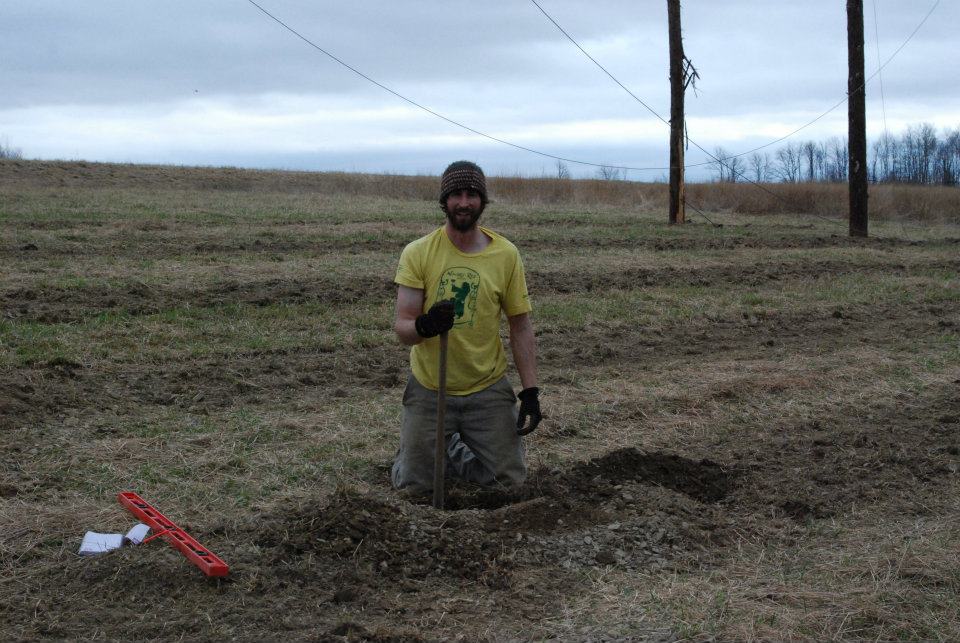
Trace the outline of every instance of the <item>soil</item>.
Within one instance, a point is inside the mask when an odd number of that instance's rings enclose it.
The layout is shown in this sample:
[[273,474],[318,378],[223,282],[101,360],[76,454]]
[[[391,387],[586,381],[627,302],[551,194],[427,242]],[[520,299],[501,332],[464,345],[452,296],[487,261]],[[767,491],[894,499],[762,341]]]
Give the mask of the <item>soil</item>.
[[[44,605],[48,628],[19,630],[28,637],[69,638],[80,630],[59,623],[65,619],[96,620],[104,630],[128,638],[155,637],[157,622],[132,618],[143,602],[171,612],[170,630],[194,638],[243,637],[240,622],[257,632],[335,641],[408,641],[455,638],[458,626],[417,626],[441,602],[454,597],[463,602],[446,605],[463,619],[484,621],[506,609],[520,625],[491,638],[551,637],[552,627],[538,623],[541,615],[560,612],[566,598],[595,570],[671,573],[716,564],[744,530],[763,535],[783,521],[797,523],[839,515],[851,507],[879,501],[912,513],[941,483],[955,476],[960,432],[960,382],[899,404],[893,399],[882,419],[883,430],[831,418],[770,426],[766,434],[742,441],[720,440],[679,451],[645,451],[625,447],[569,467],[537,469],[521,489],[492,491],[451,483],[444,512],[389,491],[385,464],[364,488],[343,487],[327,498],[291,499],[260,513],[185,526],[231,562],[230,579],[208,584],[208,608],[229,625],[198,627],[195,616],[173,617],[194,594],[195,572],[170,549],[159,545],[66,564],[66,570],[51,569],[44,582],[58,582],[63,596],[82,596],[93,587],[106,592],[116,608],[108,611],[75,599]],[[312,373],[313,383],[328,383],[322,373],[338,373],[336,387],[398,387],[405,365],[402,356],[362,358],[359,369],[344,371],[333,353],[308,355],[246,354],[230,364],[197,362],[151,371],[100,372],[72,362],[51,362],[3,374],[3,421],[7,429],[77,413],[82,418],[99,404],[130,413],[128,405],[183,405],[195,410],[255,401],[262,396],[293,396],[302,383],[300,373]],[[769,334],[779,345],[839,341],[851,334],[926,333],[950,324],[960,310],[946,306],[936,310],[921,305],[881,311],[846,311],[842,317],[760,320],[755,324],[719,323],[709,330],[654,337],[625,333],[598,356],[589,337],[556,352],[552,359],[567,363],[644,358],[651,346],[660,358],[696,359],[696,351],[755,352]],[[38,494],[57,482],[16,477],[25,444],[5,450],[3,497]],[[564,631],[563,638],[605,640],[606,625]],[[30,591],[8,608],[23,615],[37,599]],[[670,629],[644,632],[644,640],[673,640]],[[737,398],[737,389],[720,387],[714,393],[718,400]],[[562,435],[562,425],[544,428]],[[619,408],[629,422],[630,406]]]
[[[306,555],[322,555],[328,558],[345,557],[362,562],[378,575],[414,579],[440,575],[477,580],[491,586],[506,586],[512,569],[518,565],[552,563],[567,568],[618,563],[625,566],[664,566],[681,553],[710,542],[716,526],[699,515],[698,504],[724,498],[735,476],[710,461],[695,462],[667,453],[644,454],[629,448],[589,461],[566,472],[543,470],[535,472],[524,487],[513,490],[478,489],[452,481],[445,504],[446,513],[434,510],[427,499],[414,503],[342,489],[324,506],[290,509],[255,518],[255,544],[275,550],[277,564]],[[651,512],[648,503],[638,501],[652,484],[679,492],[673,502],[677,511],[667,515],[661,509]]]
[[[621,444],[598,456],[535,468],[521,488],[488,490],[451,481],[443,511],[390,490],[387,463],[326,495],[284,498],[274,504],[181,524],[232,565],[228,580],[204,581],[173,550],[156,543],[86,560],[61,553],[49,568],[5,548],[3,561],[11,567],[34,564],[29,580],[0,613],[11,638],[69,638],[102,634],[109,638],[257,639],[282,637],[344,641],[552,638],[615,640],[610,623],[561,622],[569,595],[585,592],[590,574],[681,572],[721,564],[741,538],[774,539],[811,520],[826,520],[867,504],[918,516],[957,474],[960,449],[960,384],[956,382],[892,394],[865,413],[851,400],[845,412],[769,421],[764,429],[645,449]],[[12,503],[57,497],[58,477],[35,475],[25,466],[48,431],[65,425],[85,428],[85,439],[117,439],[109,420],[176,407],[200,416],[238,405],[251,408],[292,404],[308,390],[325,403],[375,390],[399,394],[408,370],[406,350],[360,352],[332,345],[308,350],[255,350],[153,364],[111,363],[84,364],[65,358],[31,361],[0,373],[0,435],[30,436],[31,440],[6,440],[0,455],[0,499]],[[780,359],[791,354],[879,346],[909,335],[919,347],[957,331],[960,299],[914,300],[772,314],[760,312],[655,328],[600,321],[574,334],[559,325],[539,328],[548,383],[561,386],[565,372],[622,364],[627,375],[669,363],[693,379],[702,360]],[[319,302],[344,307],[362,297],[388,301],[395,291],[389,279],[371,276],[346,283],[315,275],[296,279],[236,280],[195,288],[180,284],[69,288],[29,285],[0,290],[5,320],[76,324],[106,313],[139,316],[179,307]],[[721,268],[625,270],[611,275],[577,268],[529,273],[533,296],[672,284],[697,286],[752,285],[856,273],[902,276],[960,269],[960,259],[891,256],[889,260],[776,261],[757,266],[725,265]],[[841,237],[818,237],[728,240],[729,247],[812,248],[865,246],[885,250],[957,247],[960,241],[854,241]],[[706,389],[709,402],[737,404],[752,389],[776,396],[790,391],[790,381],[725,382]],[[30,244],[0,247],[0,261],[56,261],[69,251]],[[613,409],[621,432],[642,431],[650,408],[641,400],[623,400]],[[284,246],[225,242],[216,246],[197,243],[185,253],[284,251]],[[614,242],[664,250],[726,247],[713,240]],[[576,435],[576,428],[547,419],[540,435],[559,439]],[[670,641],[676,633],[654,626],[635,638]],[[344,251],[373,247],[366,242],[343,242]],[[97,254],[101,249],[80,246],[69,252]],[[664,409],[684,400],[658,399]]]
[[[333,306],[355,302],[365,297],[388,298],[394,295],[395,286],[390,278],[354,278],[347,282],[337,278],[305,277],[294,280],[272,279],[262,281],[225,279],[214,285],[200,288],[175,284],[163,285],[132,284],[125,289],[104,285],[89,285],[82,289],[51,286],[18,288],[0,293],[0,303],[7,318],[50,323],[78,322],[105,313],[134,316],[155,314],[174,306],[199,308],[231,304],[267,305],[324,302]],[[754,286],[773,282],[833,275],[874,273],[903,276],[923,270],[958,270],[960,259],[901,262],[879,261],[870,262],[811,261],[743,266],[725,266],[708,269],[629,269],[614,273],[592,273],[588,271],[529,272],[532,294],[555,292],[577,294],[619,289],[625,290],[666,284],[711,287],[727,284]],[[960,240],[942,240],[925,244],[940,248],[957,246],[960,253]],[[878,240],[873,245],[890,246],[891,240]],[[802,247],[795,241],[783,248]],[[51,255],[39,254],[40,259]]]
[[[0,428],[14,428],[74,411],[175,405],[199,412],[264,397],[275,399],[296,396],[302,386],[325,386],[325,395],[332,395],[343,386],[372,386],[392,388],[406,377],[407,355],[401,350],[350,355],[332,345],[313,350],[271,350],[239,352],[231,356],[146,366],[120,364],[92,369],[62,357],[0,373]],[[828,315],[819,312],[754,316],[714,320],[710,327],[686,326],[665,332],[661,329],[597,325],[579,333],[575,342],[564,338],[564,329],[545,326],[540,331],[547,358],[557,366],[594,366],[616,361],[643,362],[655,354],[659,360],[720,353],[737,354],[771,352],[802,348],[814,338],[819,346],[843,346],[852,335],[865,344],[898,335],[917,334],[921,336],[957,328],[960,317],[960,302],[949,301],[935,304],[881,304],[862,309],[838,307]],[[37,321],[72,321],[110,310],[111,303],[126,311],[157,311],[177,297],[155,293],[147,304],[140,303],[141,293],[125,297],[114,291],[98,309],[97,293],[86,290],[58,302],[46,292],[38,304],[35,292],[22,299],[19,291],[3,293],[9,317],[24,316]],[[283,301],[283,292],[305,289],[291,284],[286,289],[260,290],[254,285],[233,290],[233,296],[217,300],[230,303],[245,302],[248,292],[265,301]],[[326,291],[301,296],[333,302],[349,300],[349,294]],[[578,283],[573,277],[565,282],[565,292]],[[753,271],[740,271],[740,277],[749,282]],[[590,292],[589,286],[577,292]]]

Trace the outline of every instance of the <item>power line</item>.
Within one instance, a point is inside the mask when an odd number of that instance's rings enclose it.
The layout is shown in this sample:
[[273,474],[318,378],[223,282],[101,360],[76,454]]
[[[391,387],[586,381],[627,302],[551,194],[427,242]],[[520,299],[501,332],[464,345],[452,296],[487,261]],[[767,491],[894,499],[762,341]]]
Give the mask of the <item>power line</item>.
[[[670,123],[657,112],[622,83],[600,63],[594,58],[535,0],[530,0],[550,22],[592,62],[629,95],[644,107],[654,116],[669,127]],[[714,226],[718,225],[706,216],[703,211],[685,199],[684,203],[688,205],[692,208],[702,217]],[[669,170],[673,168],[658,168],[664,170]],[[694,142],[687,138],[688,142]]]
[[668,170],[669,167],[640,167],[613,165],[604,163],[597,163],[559,156],[514,143],[483,132],[448,117],[398,92],[376,80],[315,43],[253,0],[246,0],[266,16],[308,45],[363,79],[415,107],[450,124],[477,135],[507,146],[555,160],[593,167],[641,171]]
[[[669,171],[671,167],[640,167],[591,162],[552,154],[518,144],[483,132],[446,116],[398,92],[376,80],[315,43],[253,0],[246,0],[266,16],[305,43],[363,79],[415,107],[450,124],[492,141],[524,151],[555,160],[593,167],[640,171]],[[663,123],[670,123],[625,86],[597,61],[550,16],[536,0],[530,1],[589,59],[629,95]],[[733,158],[743,156],[783,141],[810,126],[846,102],[844,98],[821,115],[786,135],[759,147],[728,157]],[[880,72],[910,41],[941,2],[937,0],[927,14],[906,40],[875,73],[865,80],[864,85]],[[712,160],[684,166],[687,168],[700,167],[716,162],[723,163],[692,140],[687,139]]]
[[[787,134],[779,138],[760,146],[731,156],[738,157],[748,155],[776,144],[782,142],[814,124],[847,102],[847,96],[815,118]],[[873,74],[866,78],[857,91],[862,90],[875,77],[880,75],[882,71],[906,46],[927,21],[942,0],[936,0],[930,10],[902,44],[894,52]],[[709,164],[709,162],[688,166],[693,167]]]
[[689,202],[685,196],[683,199],[683,203],[691,208],[697,212],[699,216],[703,218],[715,227],[722,227],[722,224],[718,224],[713,221],[699,208],[695,205]]
[[[530,0],[550,22],[592,62],[629,95],[646,109],[659,120],[669,127],[670,123],[657,112],[635,94],[622,83],[600,63],[593,57],[535,0]],[[710,223],[715,226],[717,225],[704,214],[702,210],[697,207],[684,198],[684,203],[691,206],[696,212]],[[707,152],[688,137],[687,139],[688,143],[692,143],[709,156]],[[673,169],[669,167],[664,169]]]
[[[553,25],[589,59],[620,87],[661,121],[669,127],[670,123],[626,87],[593,57],[564,29],[558,23],[536,0],[530,0]],[[713,161],[684,167],[695,167],[715,162],[722,166],[726,165],[731,171],[737,173],[734,168],[709,152],[688,135],[686,139],[688,143],[693,145]],[[751,179],[743,173],[739,173],[738,176],[776,199],[786,200],[780,196],[759,183]],[[832,223],[838,223],[824,217],[819,217]]]
[[[590,60],[627,93],[661,121],[669,126],[669,122],[627,88],[604,67],[597,61],[535,0],[530,0],[551,23]],[[848,101],[846,96],[820,115],[782,137],[747,151],[732,155],[726,158],[738,158],[782,142],[814,124]],[[921,21],[902,44],[893,53],[872,75],[865,79],[858,91],[862,89],[890,63],[906,46],[927,21],[942,0],[936,0],[933,5]],[[700,167],[721,161],[704,149],[692,139],[687,140],[713,160],[684,166],[686,168]]]
[[[598,163],[559,156],[528,147],[485,133],[446,116],[392,89],[364,73],[315,43],[253,0],[246,0],[266,16],[305,43],[363,79],[415,107],[450,124],[479,136],[510,147],[559,161],[600,168],[642,171],[662,171],[672,169],[668,167],[639,167]],[[660,115],[625,86],[573,39],[535,0],[530,1],[588,58],[629,95],[661,121],[669,126],[669,122]],[[908,37],[876,72],[864,81],[864,86],[898,55],[901,50],[909,43],[941,2],[937,0],[920,23]],[[846,97],[821,115],[787,135],[757,148],[726,158],[737,158],[783,141],[816,122],[847,101]],[[688,137],[687,140],[712,160],[697,164],[692,164],[684,167],[698,167],[715,163],[724,165],[724,161],[718,158]],[[777,199],[784,200],[784,198],[751,179],[744,173],[738,173],[738,176]],[[840,225],[835,221],[815,214],[815,216],[831,223]],[[699,209],[691,205],[702,216],[712,223]]]
[[882,69],[881,60],[879,32],[878,19],[877,4],[876,0],[872,0],[872,4],[874,17],[874,22],[875,40],[878,68],[881,100],[882,112],[884,127],[884,131],[885,137],[888,133],[886,108],[885,105],[885,97],[883,79],[882,73],[879,73],[879,70]]
[[[815,123],[833,111],[849,99],[845,96],[842,100],[814,119],[783,137],[748,151],[726,157],[723,161],[710,153],[688,136],[687,141],[713,160],[697,164],[685,165],[685,168],[699,167],[713,163],[724,165],[724,160],[741,157],[747,155],[783,141]],[[669,126],[669,122],[660,115],[626,87],[593,57],[535,0],[530,0],[550,22],[590,60],[627,93],[660,120]],[[930,17],[942,0],[936,0],[933,5],[921,21],[908,37],[878,69],[874,74],[865,79],[857,91],[864,89],[867,83],[880,73],[906,46]],[[758,182],[753,181],[744,172],[737,175],[777,199],[785,200],[783,197],[773,192]],[[814,214],[819,218],[840,226],[839,222]],[[736,173],[734,167],[727,165],[728,169]]]
[[[543,8],[536,0],[530,0],[550,22],[592,62],[600,69],[614,82],[658,119],[669,127],[670,123],[665,119],[655,110],[635,94],[622,83],[600,63],[595,59],[547,12]],[[684,198],[684,203],[689,206],[712,225],[719,226],[705,215],[702,210]],[[664,170],[669,170],[673,168],[658,168]],[[692,142],[687,138],[688,142]]]
[[644,107],[654,116],[665,124],[669,126],[669,121],[665,119],[657,112],[624,85],[601,64],[595,59],[548,13],[543,8],[536,0],[530,0],[550,22],[569,40],[592,62],[600,69],[614,82],[619,86],[636,101]]

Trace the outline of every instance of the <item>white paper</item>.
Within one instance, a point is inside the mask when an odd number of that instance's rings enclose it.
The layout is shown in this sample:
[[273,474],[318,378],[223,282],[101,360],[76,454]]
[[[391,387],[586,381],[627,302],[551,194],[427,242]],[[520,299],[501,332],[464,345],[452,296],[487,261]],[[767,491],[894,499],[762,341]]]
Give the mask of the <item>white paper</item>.
[[106,534],[89,531],[84,535],[78,554],[83,555],[92,555],[102,553],[120,548],[123,543],[123,536],[120,534]]
[[139,523],[130,529],[125,536],[124,540],[134,545],[138,545],[142,543],[150,529],[150,527],[143,523]]

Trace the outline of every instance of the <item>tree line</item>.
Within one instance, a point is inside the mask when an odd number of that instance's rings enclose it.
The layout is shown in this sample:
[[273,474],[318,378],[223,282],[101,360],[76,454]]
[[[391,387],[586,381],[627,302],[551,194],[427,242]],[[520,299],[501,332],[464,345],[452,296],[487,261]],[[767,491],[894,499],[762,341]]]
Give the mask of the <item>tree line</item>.
[[[848,143],[846,138],[833,137],[825,141],[808,141],[788,144],[771,153],[758,151],[744,156],[733,155],[721,147],[715,147],[713,158],[709,165],[716,181],[733,183],[742,181],[795,183],[800,182],[845,182],[848,177]],[[872,143],[868,160],[868,179],[875,183],[901,183],[956,186],[960,180],[960,128],[945,131],[939,136],[933,126],[927,123],[910,126],[899,136],[886,133]]]
[[11,147],[8,142],[4,140],[0,140],[0,159],[9,159],[18,160],[23,158],[22,151],[20,148]]

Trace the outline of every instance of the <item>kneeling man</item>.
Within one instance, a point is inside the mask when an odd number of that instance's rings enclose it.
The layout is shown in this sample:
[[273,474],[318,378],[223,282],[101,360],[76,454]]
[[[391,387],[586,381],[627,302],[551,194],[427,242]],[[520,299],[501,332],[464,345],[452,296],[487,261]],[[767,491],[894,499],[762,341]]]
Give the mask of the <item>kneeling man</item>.
[[[401,255],[395,281],[398,285],[395,331],[402,344],[411,345],[411,373],[404,393],[400,445],[392,470],[393,487],[422,495],[433,491],[440,333],[449,331],[445,424],[448,474],[485,486],[522,484],[526,475],[522,437],[535,429],[541,420],[538,392],[535,337],[529,313],[531,309],[522,262],[517,248],[507,239],[477,223],[488,201],[484,172],[475,164],[465,160],[452,163],[442,174],[439,203],[447,218],[444,226],[406,246]],[[517,396],[506,376],[507,362],[499,333],[502,313],[509,323],[510,344],[522,389]]]

